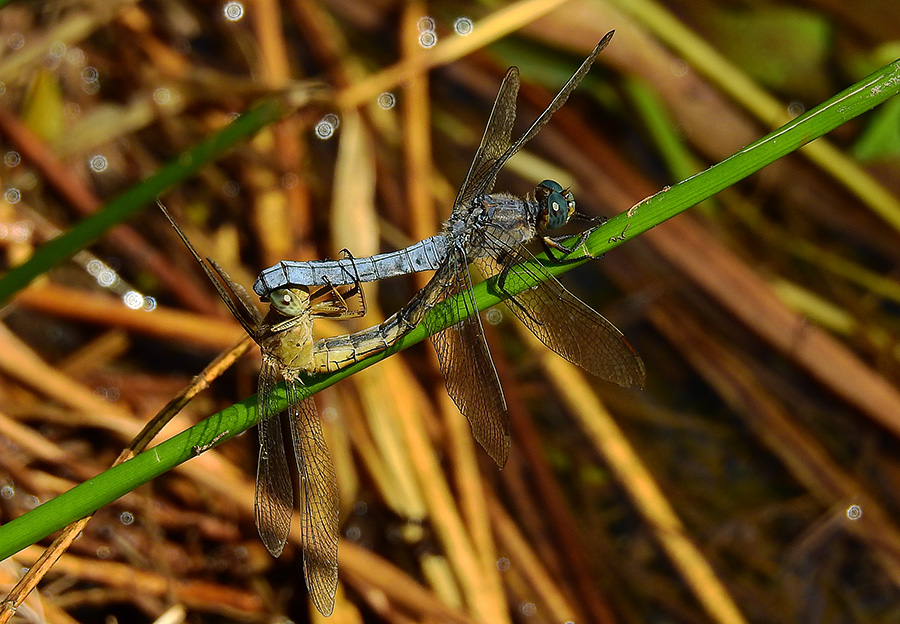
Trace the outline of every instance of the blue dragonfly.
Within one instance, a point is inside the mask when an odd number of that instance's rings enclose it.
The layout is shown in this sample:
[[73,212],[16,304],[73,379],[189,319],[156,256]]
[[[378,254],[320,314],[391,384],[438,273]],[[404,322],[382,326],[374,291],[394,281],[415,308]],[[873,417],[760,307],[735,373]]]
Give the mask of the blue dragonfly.
[[[562,238],[545,237],[544,232],[559,229],[573,218],[591,219],[577,212],[573,194],[555,181],[545,180],[525,199],[506,193],[491,193],[502,166],[541,130],[586,75],[599,53],[608,45],[614,33],[607,33],[544,111],[516,141],[511,140],[519,82],[518,68],[510,68],[504,77],[477,152],[440,233],[403,249],[364,258],[301,262],[283,261],[261,272],[253,288],[263,299],[285,287],[345,284],[382,279],[423,270],[436,270],[434,276],[409,304],[378,326],[353,335],[327,339],[322,346],[336,359],[326,365],[339,368],[388,346],[423,320],[432,337],[449,394],[470,423],[476,439],[501,467],[509,454],[509,423],[505,399],[486,342],[474,298],[468,264],[474,264],[485,278],[496,278],[495,283],[501,294],[513,267],[534,258],[524,245],[537,238],[554,262],[572,262],[594,257],[583,246],[590,230],[568,246]],[[593,374],[625,387],[644,385],[645,369],[640,357],[614,325],[571,293],[537,261],[526,265],[537,286],[508,297],[509,308],[547,347]]]

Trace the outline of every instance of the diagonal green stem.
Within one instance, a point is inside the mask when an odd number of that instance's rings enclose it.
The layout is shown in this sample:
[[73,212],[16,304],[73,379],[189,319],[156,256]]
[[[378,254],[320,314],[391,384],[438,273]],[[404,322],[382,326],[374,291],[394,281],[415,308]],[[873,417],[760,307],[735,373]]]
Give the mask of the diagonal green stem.
[[[900,60],[886,66],[802,116],[710,168],[646,199],[627,212],[616,216],[595,231],[586,242],[587,249],[597,256],[627,240],[661,223],[888,99],[900,91]],[[0,561],[75,520],[90,513],[201,452],[238,434],[256,423],[256,397],[249,397],[161,444],[122,464],[113,468],[49,501],[0,528]],[[425,338],[424,324],[420,324],[387,352],[379,353],[341,371],[316,377],[305,389],[312,394]],[[476,300],[481,311],[502,301],[490,280],[475,286]],[[513,294],[534,285],[527,268],[512,272],[505,285],[505,290]],[[579,263],[555,264],[537,257],[552,274],[560,275]],[[277,395],[282,408],[287,407],[282,387]]]
[[29,260],[12,270],[0,279],[0,305],[4,304],[33,280],[95,240],[112,227],[129,219],[156,199],[161,193],[185,180],[239,142],[280,118],[290,109],[284,98],[272,97],[261,102],[220,130],[166,165],[156,173],[109,202],[99,211],[84,219],[60,236],[49,241],[39,248]]

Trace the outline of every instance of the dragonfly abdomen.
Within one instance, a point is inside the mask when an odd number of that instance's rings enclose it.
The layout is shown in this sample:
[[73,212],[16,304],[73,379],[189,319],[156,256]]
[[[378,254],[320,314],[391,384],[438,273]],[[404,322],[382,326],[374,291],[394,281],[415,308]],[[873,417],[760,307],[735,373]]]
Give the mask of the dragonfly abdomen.
[[416,327],[426,314],[434,307],[448,283],[446,265],[437,272],[429,284],[436,281],[441,287],[431,288],[427,287],[419,291],[407,305],[377,326],[348,335],[338,336],[317,341],[313,354],[313,369],[317,372],[332,372],[344,368],[369,356],[391,347],[402,337]]
[[316,372],[331,372],[339,370],[388,348],[415,326],[408,323],[402,314],[396,313],[380,325],[352,334],[318,340],[313,354],[313,367]]
[[343,258],[336,260],[314,261],[282,261],[262,271],[254,285],[254,291],[261,296],[266,296],[274,290],[290,286],[349,285],[358,281],[369,282],[426,270],[436,270],[446,257],[447,241],[443,235],[436,235],[405,248],[364,258]]

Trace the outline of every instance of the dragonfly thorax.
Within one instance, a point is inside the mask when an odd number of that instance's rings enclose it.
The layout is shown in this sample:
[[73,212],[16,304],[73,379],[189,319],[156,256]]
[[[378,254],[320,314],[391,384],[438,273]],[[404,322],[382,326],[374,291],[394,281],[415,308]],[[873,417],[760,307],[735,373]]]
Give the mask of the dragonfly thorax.
[[552,230],[559,229],[568,222],[574,213],[576,208],[574,197],[570,190],[566,189],[553,180],[544,180],[536,188],[534,193],[535,199],[539,206],[538,230]]

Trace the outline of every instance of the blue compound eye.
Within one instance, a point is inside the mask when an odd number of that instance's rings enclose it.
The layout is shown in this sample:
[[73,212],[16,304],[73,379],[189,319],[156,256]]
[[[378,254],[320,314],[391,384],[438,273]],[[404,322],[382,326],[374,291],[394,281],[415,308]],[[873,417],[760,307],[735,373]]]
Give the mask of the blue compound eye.
[[290,317],[294,317],[309,311],[309,294],[303,290],[292,288],[284,288],[272,291],[269,296],[272,307],[285,316]]
[[549,192],[563,192],[563,188],[560,184],[555,181],[551,180],[543,180],[537,187],[545,189]]
[[535,195],[541,203],[541,210],[547,225],[547,229],[558,229],[567,223],[571,213],[574,209],[574,199],[569,191],[564,191],[562,186],[553,180],[544,180],[536,189]]

